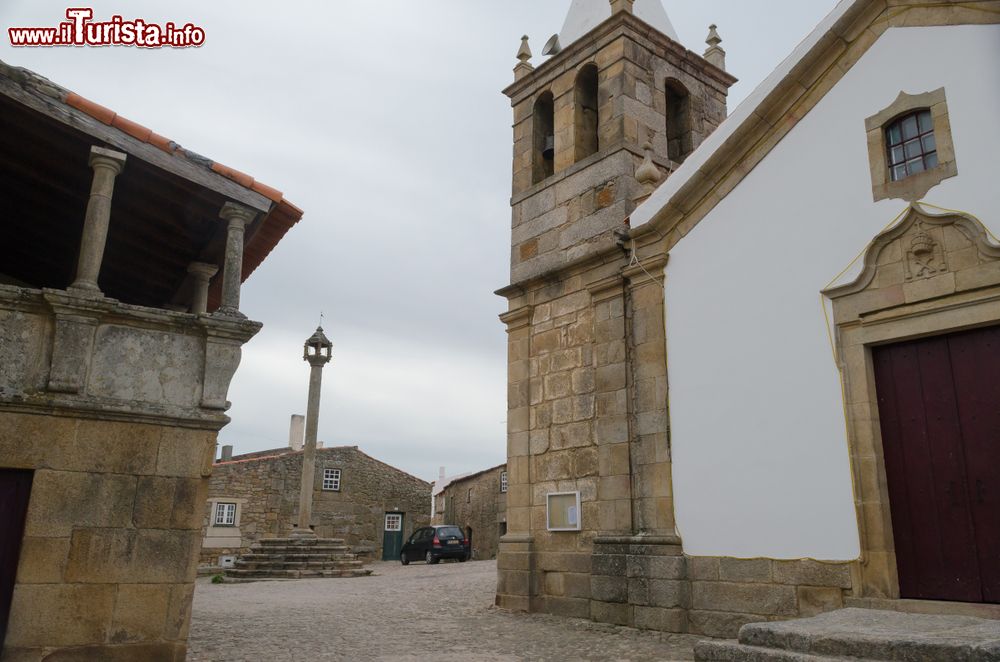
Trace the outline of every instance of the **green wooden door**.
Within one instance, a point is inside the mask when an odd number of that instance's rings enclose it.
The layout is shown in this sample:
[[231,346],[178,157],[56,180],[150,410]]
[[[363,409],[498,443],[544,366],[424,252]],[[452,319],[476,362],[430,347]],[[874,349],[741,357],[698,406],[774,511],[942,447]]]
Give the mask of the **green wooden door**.
[[403,525],[404,513],[386,513],[384,521],[383,552],[383,561],[399,560],[400,556],[400,552],[403,544]]

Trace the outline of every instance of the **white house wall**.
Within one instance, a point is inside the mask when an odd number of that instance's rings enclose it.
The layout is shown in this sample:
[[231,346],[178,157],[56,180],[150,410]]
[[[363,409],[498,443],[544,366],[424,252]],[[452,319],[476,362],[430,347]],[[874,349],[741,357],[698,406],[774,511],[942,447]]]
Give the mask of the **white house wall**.
[[1000,182],[997,178],[1000,149],[1000,82],[995,68],[1000,59],[1000,25],[889,29],[861,60],[728,197],[672,250],[666,272],[666,312],[676,517],[686,552],[691,555],[846,560],[858,557],[859,549],[840,385],[819,294],[906,205],[898,199],[873,203],[864,119],[890,105],[902,90],[915,95],[945,86],[959,174],[929,191],[926,202],[975,214],[994,232],[1000,232]]

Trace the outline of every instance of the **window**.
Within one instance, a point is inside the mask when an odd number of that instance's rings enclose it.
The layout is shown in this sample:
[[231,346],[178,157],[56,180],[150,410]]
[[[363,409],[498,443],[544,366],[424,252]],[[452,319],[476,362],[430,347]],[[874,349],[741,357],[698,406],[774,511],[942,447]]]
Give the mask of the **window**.
[[533,136],[532,167],[533,177],[532,181],[536,184],[543,181],[554,174],[555,137],[554,128],[554,99],[551,92],[545,92],[535,102],[533,112]]
[[596,65],[586,65],[578,74],[575,87],[575,125],[574,129],[575,153],[575,160],[579,161],[599,151],[598,79],[598,71]]
[[323,491],[339,491],[341,483],[341,469],[324,469],[324,473],[322,487]]
[[472,489],[469,489],[467,492],[467,503],[471,503],[472,497]]
[[403,515],[400,513],[385,513],[385,531],[396,532],[402,530],[402,521]]
[[913,202],[921,199],[935,186],[945,180],[958,174],[955,150],[952,138],[945,89],[941,88],[933,91],[915,95],[900,93],[893,104],[865,120],[873,197],[874,201],[897,199]]
[[899,181],[908,176],[932,169],[938,165],[937,149],[930,109],[923,109],[904,116],[891,123],[886,130],[887,155],[891,181]]
[[500,475],[500,493],[506,493],[508,489],[508,475],[506,471],[502,471]]
[[688,90],[678,81],[669,78],[665,83],[666,117],[666,135],[668,143],[668,158],[681,164],[694,149],[694,138],[692,120],[690,96]]
[[237,503],[217,503],[215,508],[214,523],[215,526],[235,526]]
[[547,495],[547,530],[552,531],[581,531],[580,502],[580,492],[567,492],[565,493],[551,493]]

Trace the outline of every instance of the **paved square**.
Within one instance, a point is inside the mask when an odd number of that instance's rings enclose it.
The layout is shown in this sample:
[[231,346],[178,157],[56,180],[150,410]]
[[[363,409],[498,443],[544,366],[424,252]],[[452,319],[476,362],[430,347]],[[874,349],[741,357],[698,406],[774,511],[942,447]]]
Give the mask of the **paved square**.
[[188,660],[192,662],[342,660],[438,660],[444,662],[470,661],[571,660],[662,661],[693,660],[692,646],[698,637],[640,631],[581,620],[503,612],[492,606],[496,577],[495,561],[461,563],[418,564],[374,563],[374,577],[338,580],[311,580],[214,585],[206,579],[199,579],[194,602]]

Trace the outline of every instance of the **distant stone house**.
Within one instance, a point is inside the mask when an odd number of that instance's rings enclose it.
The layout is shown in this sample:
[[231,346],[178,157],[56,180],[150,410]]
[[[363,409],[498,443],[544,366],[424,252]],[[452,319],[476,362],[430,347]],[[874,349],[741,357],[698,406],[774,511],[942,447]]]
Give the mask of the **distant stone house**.
[[228,387],[238,365],[242,346],[262,328],[239,311],[240,286],[303,214],[278,191],[199,155],[31,72],[0,63],[0,190],[3,195],[3,238],[0,242],[0,659],[179,660],[185,657],[200,542],[201,514],[219,430],[227,423]]
[[507,465],[503,464],[480,472],[461,476],[445,481],[438,481],[434,491],[434,524],[453,524],[461,527],[471,541],[473,559],[491,559],[496,557],[500,539],[506,532]]
[[[315,532],[322,538],[343,538],[353,551],[368,559],[396,559],[403,540],[414,530],[431,522],[427,496],[431,487],[429,483],[373,458],[352,446],[317,449],[313,518]],[[251,545],[259,539],[281,537],[292,531],[297,520],[303,452],[288,447],[237,456],[214,463],[204,515],[204,536],[201,555],[201,565],[214,566],[220,564],[220,558],[248,552]]]

